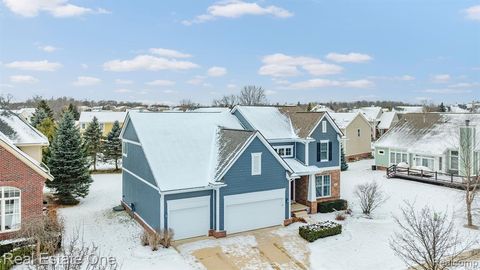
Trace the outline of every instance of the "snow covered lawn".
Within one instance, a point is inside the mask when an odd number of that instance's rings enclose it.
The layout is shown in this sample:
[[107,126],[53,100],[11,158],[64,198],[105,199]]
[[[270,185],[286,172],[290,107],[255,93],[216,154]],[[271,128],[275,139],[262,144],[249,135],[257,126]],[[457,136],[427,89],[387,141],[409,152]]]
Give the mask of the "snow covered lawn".
[[94,242],[100,248],[102,253],[113,256],[122,263],[122,269],[130,270],[167,269],[192,269],[177,251],[172,248],[152,252],[148,247],[141,246],[139,240],[139,236],[142,232],[142,228],[124,212],[113,212],[111,208],[119,204],[121,197],[121,174],[100,174],[92,176],[94,180],[90,190],[90,194],[78,205],[73,207],[63,208],[59,210],[60,214],[65,218],[67,235],[78,229],[82,230],[84,240],[88,243]]

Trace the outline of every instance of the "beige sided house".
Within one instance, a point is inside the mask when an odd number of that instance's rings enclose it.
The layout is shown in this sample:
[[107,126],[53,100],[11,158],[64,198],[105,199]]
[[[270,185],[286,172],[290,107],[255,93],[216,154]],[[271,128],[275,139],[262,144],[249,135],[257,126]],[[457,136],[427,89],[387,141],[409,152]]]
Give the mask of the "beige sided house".
[[80,117],[78,122],[79,124],[80,131],[83,133],[91,122],[92,122],[94,117],[96,117],[99,123],[100,127],[103,136],[107,136],[110,131],[112,130],[114,122],[117,121],[119,122],[121,127],[123,126],[123,123],[126,116],[127,112],[102,111],[93,111],[89,112],[81,112]]
[[344,135],[342,142],[346,159],[350,161],[370,157],[372,152],[371,147],[371,143],[372,131],[370,123],[362,113],[329,113],[343,133]]
[[355,109],[351,111],[355,113],[359,112],[363,114],[370,124],[372,132],[372,141],[374,141],[379,137],[377,133],[377,127],[380,122],[381,116],[382,118],[383,111],[382,107],[370,106],[372,107],[362,107],[358,109]]

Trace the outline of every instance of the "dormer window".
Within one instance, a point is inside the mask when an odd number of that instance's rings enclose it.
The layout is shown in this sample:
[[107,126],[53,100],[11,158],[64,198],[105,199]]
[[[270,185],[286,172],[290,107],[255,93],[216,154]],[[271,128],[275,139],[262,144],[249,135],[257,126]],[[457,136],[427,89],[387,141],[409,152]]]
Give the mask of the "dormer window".
[[275,151],[282,157],[293,157],[293,146],[289,145],[285,146],[274,146]]

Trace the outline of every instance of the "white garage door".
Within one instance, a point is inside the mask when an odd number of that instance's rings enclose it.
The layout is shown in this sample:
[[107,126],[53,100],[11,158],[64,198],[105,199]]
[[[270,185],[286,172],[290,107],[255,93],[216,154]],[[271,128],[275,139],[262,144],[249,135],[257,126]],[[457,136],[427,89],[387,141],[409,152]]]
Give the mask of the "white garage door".
[[225,230],[230,233],[240,232],[278,225],[282,224],[285,218],[285,189],[279,189],[275,190],[259,192],[247,193],[235,195],[225,196],[224,201],[224,216]]
[[210,228],[210,196],[199,197],[174,200],[168,200],[168,227],[174,230],[174,239],[176,240],[200,236],[208,235],[208,231]]

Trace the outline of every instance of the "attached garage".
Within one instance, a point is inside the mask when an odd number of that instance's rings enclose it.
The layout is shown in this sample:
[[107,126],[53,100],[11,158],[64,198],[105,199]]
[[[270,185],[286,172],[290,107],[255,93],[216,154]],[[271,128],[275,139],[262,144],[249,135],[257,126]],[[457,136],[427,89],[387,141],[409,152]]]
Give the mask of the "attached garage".
[[283,224],[285,217],[285,189],[277,189],[275,190],[247,193],[227,196],[224,197],[224,226],[227,233],[234,233],[279,225]]
[[167,217],[168,227],[174,230],[174,239],[176,240],[207,235],[210,228],[210,196],[203,196],[201,197],[187,198],[185,199],[169,200],[167,204]]

